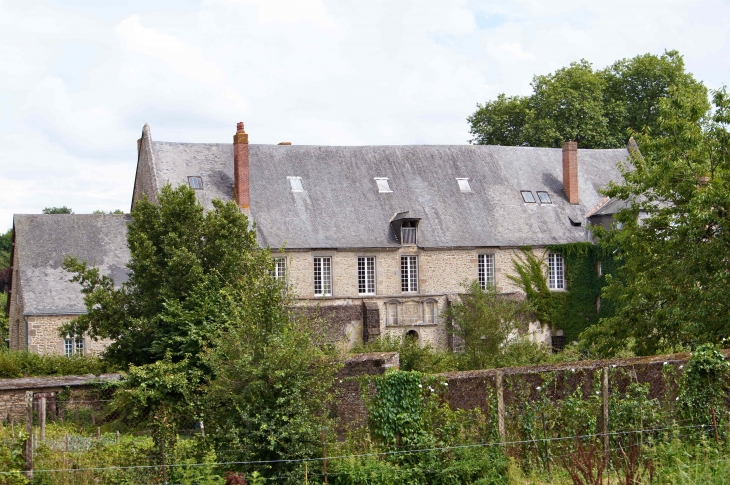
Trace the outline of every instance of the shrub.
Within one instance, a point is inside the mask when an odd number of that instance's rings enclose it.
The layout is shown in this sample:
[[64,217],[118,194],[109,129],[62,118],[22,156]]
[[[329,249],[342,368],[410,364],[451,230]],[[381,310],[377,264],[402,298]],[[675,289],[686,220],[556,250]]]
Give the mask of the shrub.
[[67,357],[60,355],[41,355],[23,351],[0,352],[0,378],[17,378],[26,377],[94,374],[98,375],[116,370],[111,366],[95,356],[77,356]]
[[437,350],[429,342],[421,346],[415,338],[401,337],[386,335],[366,343],[357,345],[350,352],[356,354],[374,352],[399,352],[400,369],[404,371],[416,371],[430,373],[437,373],[454,371],[458,369],[458,355],[446,350]]

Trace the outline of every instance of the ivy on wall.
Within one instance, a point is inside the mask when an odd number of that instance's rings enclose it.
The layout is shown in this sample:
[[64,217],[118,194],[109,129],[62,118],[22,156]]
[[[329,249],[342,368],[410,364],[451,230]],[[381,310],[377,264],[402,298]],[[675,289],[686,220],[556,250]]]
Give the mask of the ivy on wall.
[[603,318],[613,315],[614,309],[610,302],[605,300],[599,301],[601,290],[606,283],[606,275],[615,273],[616,265],[610,253],[589,242],[549,245],[548,251],[562,254],[564,259],[566,291],[547,291],[546,270],[544,261],[536,259],[530,251],[526,251],[527,258],[518,258],[515,265],[518,276],[514,279],[525,291],[537,314],[542,323],[563,331],[567,343],[577,340],[581,332]]

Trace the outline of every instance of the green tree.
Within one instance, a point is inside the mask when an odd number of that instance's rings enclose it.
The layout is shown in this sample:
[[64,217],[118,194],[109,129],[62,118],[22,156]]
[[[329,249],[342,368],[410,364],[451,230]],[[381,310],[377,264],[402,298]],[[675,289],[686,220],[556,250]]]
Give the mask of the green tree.
[[496,100],[477,105],[477,111],[468,117],[473,143],[518,146],[560,147],[567,140],[576,140],[581,148],[603,148],[624,146],[628,140],[628,130],[655,132],[658,127],[658,108],[660,100],[668,98],[671,85],[701,90],[705,89],[685,68],[682,58],[677,51],[668,51],[660,56],[647,54],[621,60],[602,70],[594,70],[589,62],[582,60],[547,75],[536,75],[532,82],[533,94],[526,97],[509,97],[501,93]]
[[467,369],[482,369],[499,365],[500,359],[506,352],[508,339],[515,336],[519,329],[526,329],[530,315],[530,308],[527,301],[516,301],[499,294],[495,288],[490,286],[484,291],[478,282],[474,281],[467,287],[467,291],[460,296],[460,300],[447,310],[446,318],[449,323],[449,332],[464,342],[464,356],[460,360],[460,367]]
[[272,263],[269,251],[258,248],[255,232],[234,202],[213,201],[214,209],[206,212],[198,202],[193,190],[186,186],[175,188],[166,185],[159,195],[159,205],[143,199],[134,206],[127,236],[130,253],[129,280],[120,285],[84,262],[70,257],[65,262],[66,269],[74,274],[73,279],[81,284],[87,311],[64,327],[60,333],[83,334],[112,340],[104,355],[107,360],[122,365],[143,365],[161,360],[169,351],[175,363],[190,356],[195,366],[200,354],[220,326],[225,324],[235,302],[225,297],[223,288],[236,288],[247,299],[258,303],[260,311],[265,313],[281,306],[284,298],[281,286],[268,274]]
[[617,215],[617,230],[594,229],[605,249],[615,253],[620,277],[609,278],[603,295],[615,304],[616,314],[582,333],[583,344],[602,354],[611,355],[628,345],[639,355],[680,348],[694,348],[703,343],[723,343],[730,335],[730,300],[726,297],[730,284],[730,100],[725,89],[714,92],[711,110],[702,87],[686,86],[671,89],[671,96],[661,100],[655,137],[649,131],[635,134],[639,149],[631,150],[630,163],[623,168],[623,182],[610,184],[605,194],[627,202],[628,207]]
[[43,214],[73,214],[73,210],[65,206],[61,206],[63,207],[48,207],[43,209]]

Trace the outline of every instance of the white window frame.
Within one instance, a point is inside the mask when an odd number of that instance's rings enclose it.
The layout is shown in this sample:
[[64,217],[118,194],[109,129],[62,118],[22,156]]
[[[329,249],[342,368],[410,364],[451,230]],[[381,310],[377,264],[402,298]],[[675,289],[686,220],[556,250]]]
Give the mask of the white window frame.
[[322,297],[328,296],[332,296],[332,257],[328,256],[318,256],[313,258],[314,266],[314,295]]
[[64,354],[66,357],[70,357],[74,355],[84,355],[84,341],[83,336],[80,337],[76,335],[72,336],[67,334],[64,340]]
[[495,255],[491,253],[478,254],[478,279],[480,286],[485,291],[489,285],[496,287],[496,276]]
[[374,256],[358,256],[357,266],[358,280],[358,295],[376,295],[376,260]]
[[456,178],[456,180],[459,186],[460,192],[465,193],[472,192],[469,181],[469,178]]
[[559,253],[549,252],[548,255],[548,277],[549,289],[554,290],[565,290],[565,267],[563,255]]
[[404,293],[414,293],[418,292],[418,257],[415,255],[401,255],[401,291]]
[[271,273],[272,277],[278,281],[286,281],[286,257],[273,257],[274,265],[273,269]]

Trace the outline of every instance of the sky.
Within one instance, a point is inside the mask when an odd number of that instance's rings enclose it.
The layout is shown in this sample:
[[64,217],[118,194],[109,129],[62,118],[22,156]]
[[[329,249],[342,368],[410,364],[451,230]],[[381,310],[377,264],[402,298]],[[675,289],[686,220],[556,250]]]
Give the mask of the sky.
[[600,69],[622,58],[674,49],[683,54],[687,69],[712,90],[730,82],[730,0],[676,1],[621,1],[526,0],[506,1],[432,0],[113,0],[0,0],[0,232],[11,227],[13,213],[39,213],[46,207],[66,205],[78,213],[119,209],[129,211],[136,164],[136,142],[145,123],[150,124],[153,141],[231,143],[237,121],[244,121],[251,143],[278,143],[342,145],[417,144],[466,144],[470,138],[467,117],[476,110],[476,103],[494,99],[498,94],[527,95],[534,74],[545,74],[584,58]]

